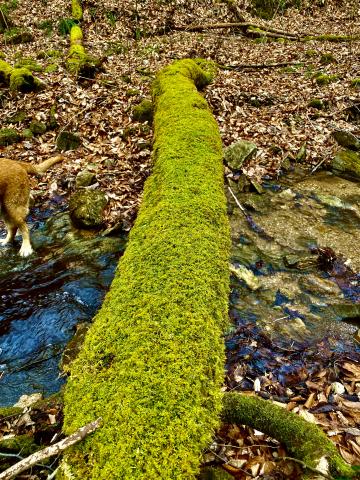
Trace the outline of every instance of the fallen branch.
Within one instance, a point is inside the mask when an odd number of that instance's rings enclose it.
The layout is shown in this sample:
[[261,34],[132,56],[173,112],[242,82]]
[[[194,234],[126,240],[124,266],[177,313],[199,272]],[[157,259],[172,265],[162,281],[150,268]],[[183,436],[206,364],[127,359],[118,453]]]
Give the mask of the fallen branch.
[[55,444],[47,447],[23,459],[0,474],[0,480],[10,480],[20,473],[41,462],[50,457],[57,455],[67,448],[77,443],[96,430],[100,426],[101,418],[98,419],[82,427],[69,436]]
[[261,64],[250,64],[228,65],[217,65],[220,69],[225,70],[234,70],[236,71],[247,68],[250,69],[256,69],[277,68],[289,66],[302,66],[305,64],[301,62],[279,62],[281,63]]
[[218,23],[212,24],[194,25],[190,25],[175,28],[178,30],[193,31],[200,31],[212,29],[233,28],[240,28],[245,34],[248,28],[258,29],[265,33],[269,32],[275,34],[278,38],[279,36],[286,37],[290,37],[294,39],[299,39],[300,35],[293,33],[280,30],[274,28],[261,26],[248,22],[222,22]]

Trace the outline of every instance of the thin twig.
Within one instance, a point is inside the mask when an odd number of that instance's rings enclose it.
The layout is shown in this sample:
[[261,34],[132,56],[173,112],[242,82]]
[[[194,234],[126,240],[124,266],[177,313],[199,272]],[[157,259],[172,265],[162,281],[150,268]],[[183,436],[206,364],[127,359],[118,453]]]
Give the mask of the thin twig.
[[82,427],[69,436],[55,444],[47,447],[23,459],[0,474],[0,480],[10,480],[22,472],[50,457],[57,455],[62,451],[71,446],[79,442],[89,434],[95,431],[100,426],[101,418],[98,419]]
[[237,198],[234,193],[230,186],[228,186],[228,188],[237,205],[246,217],[248,217],[248,215],[244,207],[242,206]]

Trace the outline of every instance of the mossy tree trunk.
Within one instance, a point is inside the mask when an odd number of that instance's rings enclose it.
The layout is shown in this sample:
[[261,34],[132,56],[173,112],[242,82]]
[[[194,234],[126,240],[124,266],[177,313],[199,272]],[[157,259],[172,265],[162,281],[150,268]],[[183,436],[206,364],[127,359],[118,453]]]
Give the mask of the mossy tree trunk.
[[154,129],[154,171],[145,186],[143,201],[125,253],[120,263],[110,290],[86,337],[81,353],[71,368],[71,375],[65,393],[65,432],[69,433],[99,416],[103,417],[103,426],[90,438],[67,454],[62,467],[63,478],[140,480],[177,479],[191,480],[198,471],[202,450],[210,442],[221,412],[221,391],[224,368],[224,347],[222,332],[227,320],[229,281],[228,263],[230,240],[223,184],[222,147],[217,125],[204,99],[196,89],[209,83],[209,77],[193,60],[183,60],[174,63],[159,73],[153,89],[155,106]]

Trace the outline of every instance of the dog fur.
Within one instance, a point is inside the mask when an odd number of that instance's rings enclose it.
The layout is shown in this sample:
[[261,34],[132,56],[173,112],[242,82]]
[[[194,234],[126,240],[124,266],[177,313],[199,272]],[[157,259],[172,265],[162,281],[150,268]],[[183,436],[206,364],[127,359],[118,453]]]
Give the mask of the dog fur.
[[5,238],[0,240],[0,245],[5,245],[13,241],[18,229],[22,236],[22,244],[19,253],[21,257],[26,257],[32,254],[33,250],[31,244],[29,231],[25,221],[29,211],[30,184],[28,174],[35,174],[40,175],[47,171],[51,166],[63,160],[63,156],[59,155],[48,159],[37,165],[24,162],[11,160],[6,158],[0,158],[0,213],[5,223],[7,230],[7,234]]

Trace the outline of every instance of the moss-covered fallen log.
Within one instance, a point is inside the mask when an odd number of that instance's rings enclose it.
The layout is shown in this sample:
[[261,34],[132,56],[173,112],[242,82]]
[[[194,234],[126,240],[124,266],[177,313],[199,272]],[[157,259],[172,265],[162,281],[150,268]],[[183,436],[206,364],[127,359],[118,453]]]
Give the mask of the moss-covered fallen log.
[[0,84],[2,83],[8,86],[11,91],[19,91],[26,92],[35,91],[39,90],[43,88],[43,84],[40,80],[35,77],[29,69],[24,67],[18,68],[13,68],[10,64],[0,59]]
[[80,354],[71,367],[71,375],[65,393],[65,430],[67,435],[100,415],[104,424],[94,435],[67,455],[62,468],[64,478],[107,480],[111,478],[125,480],[192,479],[197,472],[202,450],[211,440],[221,408],[221,387],[223,379],[224,359],[223,329],[226,324],[229,287],[228,263],[230,238],[223,187],[222,147],[217,125],[204,99],[196,89],[209,83],[209,76],[191,60],[181,60],[159,72],[153,90],[155,107],[154,126],[154,169],[145,186],[143,201],[138,216],[109,292],[87,335]]
[[328,463],[331,473],[348,477],[354,475],[354,471],[346,464],[337,451],[335,445],[331,442],[320,428],[297,415],[273,403],[254,396],[248,396],[235,393],[228,393],[224,395],[223,403],[222,420],[226,423],[244,424],[252,427],[278,440],[284,444],[291,455],[309,467],[325,469]]
[[83,11],[82,7],[81,0],[72,0],[72,18],[78,21],[81,21],[83,17]]
[[68,57],[66,62],[67,68],[69,72],[75,75],[89,78],[93,78],[96,68],[99,66],[100,62],[99,60],[87,54],[83,45],[83,35],[81,27],[76,24],[71,27],[70,36],[70,47]]

